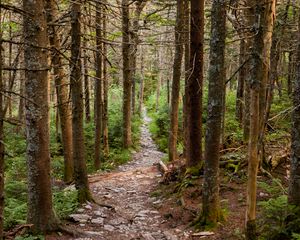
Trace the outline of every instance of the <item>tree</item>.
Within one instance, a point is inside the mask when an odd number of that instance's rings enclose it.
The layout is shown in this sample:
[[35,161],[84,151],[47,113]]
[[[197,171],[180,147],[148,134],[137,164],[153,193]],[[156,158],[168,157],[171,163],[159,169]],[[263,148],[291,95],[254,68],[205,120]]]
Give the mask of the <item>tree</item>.
[[131,109],[132,87],[132,72],[130,68],[131,67],[130,60],[130,49],[131,43],[129,25],[130,25],[129,12],[129,0],[122,0],[122,45],[123,67],[123,142],[124,148],[128,148],[132,146],[131,125]]
[[102,29],[102,15],[101,10],[102,12],[102,6],[100,2],[97,2],[96,5],[96,46],[97,51],[96,52],[96,71],[95,94],[95,108],[94,106],[95,112],[95,146],[94,165],[95,169],[99,170],[101,159],[100,161],[101,155],[101,145],[102,125],[102,114],[103,110],[102,91],[103,86],[102,85],[102,62],[103,64],[102,57],[102,41],[101,37],[102,33],[101,27]]
[[57,229],[58,221],[54,213],[52,205],[52,197],[50,173],[49,131],[49,120],[48,85],[48,62],[47,45],[48,41],[47,36],[47,26],[44,11],[46,2],[42,1],[23,1],[23,9],[26,13],[23,18],[24,34],[24,47],[25,65],[26,71],[25,75],[26,81],[26,126],[27,148],[28,187],[28,211],[27,222],[33,224],[34,232],[44,232]]
[[[3,215],[4,211],[4,155],[5,151],[4,146],[4,127],[3,122],[4,124],[3,107],[3,88],[2,67],[3,62],[2,57],[2,23],[0,18],[0,240],[4,239],[3,230],[4,219]],[[0,9],[0,17],[1,15],[1,7]],[[1,0],[0,0],[0,4],[1,4]]]
[[81,37],[81,29],[80,25],[81,11],[81,1],[74,1],[71,6],[71,60],[70,65],[71,73],[70,78],[72,98],[72,116],[73,132],[72,130],[73,138],[73,154],[75,181],[76,188],[78,191],[78,200],[82,203],[88,201],[93,200],[89,189],[89,185],[87,175],[87,169],[85,159],[85,147],[84,143],[83,120],[83,87],[81,69],[80,53]]
[[297,56],[296,75],[294,87],[293,105],[294,107],[292,114],[292,135],[291,156],[290,160],[291,166],[290,174],[289,191],[289,202],[298,206],[300,206],[300,194],[299,196],[300,188],[300,17],[299,15],[298,24],[298,36],[296,56]]
[[61,55],[58,51],[61,49],[60,42],[58,37],[57,30],[54,23],[55,17],[58,13],[56,4],[53,0],[46,1],[46,9],[48,26],[49,36],[49,40],[52,52],[51,58],[52,66],[53,66],[55,83],[57,94],[57,99],[59,115],[61,131],[62,133],[62,141],[64,157],[64,180],[67,184],[73,181],[74,164],[73,165],[72,133],[72,118],[70,105],[69,100],[69,86],[67,81],[65,72],[63,68],[63,63]]
[[[107,63],[107,45],[104,41],[103,46],[103,103],[102,118],[102,122],[103,148],[103,152],[105,157],[108,157],[109,153],[109,149],[108,124],[108,90],[109,84],[108,84]],[[107,14],[106,7],[103,7],[103,39],[106,39],[107,35]],[[108,1],[104,0],[104,4],[107,3],[107,2]]]
[[172,96],[171,101],[170,123],[169,142],[169,161],[174,161],[177,156],[177,148],[178,126],[178,121],[179,99],[180,86],[181,72],[181,68],[184,49],[183,46],[184,32],[183,34],[184,26],[184,0],[177,0],[177,11],[175,31],[175,52],[173,68]]
[[187,105],[186,114],[188,114],[188,133],[189,141],[188,141],[190,145],[188,149],[187,160],[188,166],[193,166],[202,165],[202,104],[203,70],[203,55],[204,33],[204,0],[191,0],[191,18],[190,47],[190,64],[191,72],[190,77],[187,88]]
[[204,182],[203,187],[203,197],[202,220],[204,224],[215,224],[220,220],[221,216],[219,193],[219,160],[221,128],[223,109],[223,97],[225,86],[225,48],[226,26],[226,0],[215,0],[212,2],[211,19],[210,62],[208,79],[209,83],[208,90],[208,102],[207,109],[208,109],[206,126],[205,147]]
[[255,34],[252,47],[251,59],[250,86],[250,93],[251,97],[250,104],[250,131],[248,147],[248,171],[247,194],[246,225],[246,239],[256,239],[256,192],[257,188],[256,184],[259,161],[259,142],[260,134],[263,132],[262,123],[264,119],[264,113],[265,107],[262,103],[263,99],[262,95],[265,96],[266,86],[265,79],[266,78],[270,59],[270,47],[269,40],[272,21],[269,19],[273,17],[275,5],[275,1],[270,1],[264,0],[264,1],[255,0],[249,1],[250,11],[252,15],[252,22],[253,30]]

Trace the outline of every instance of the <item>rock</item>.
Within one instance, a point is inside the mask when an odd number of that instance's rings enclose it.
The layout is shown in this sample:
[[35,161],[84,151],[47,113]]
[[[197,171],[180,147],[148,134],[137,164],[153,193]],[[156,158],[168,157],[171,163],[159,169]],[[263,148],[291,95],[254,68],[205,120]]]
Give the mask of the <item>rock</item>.
[[94,215],[99,216],[103,218],[107,217],[105,213],[103,211],[99,210],[98,211],[94,211]]
[[84,233],[91,235],[98,236],[102,236],[103,234],[103,232],[87,231]]
[[109,194],[102,196],[107,199],[111,199],[112,197],[112,195]]
[[83,213],[85,210],[82,208],[80,208],[76,211],[79,213]]
[[93,219],[92,218],[91,223],[96,224],[103,225],[104,221],[104,218],[95,218],[97,219]]
[[132,191],[127,191],[127,193],[132,194],[136,194],[136,191],[134,190],[130,190]]
[[142,239],[149,240],[155,240],[155,238],[149,233],[143,233],[140,235],[144,238]]
[[214,235],[214,232],[205,231],[203,232],[193,233],[192,236],[209,236]]
[[122,218],[117,218],[112,220],[109,222],[110,224],[116,226],[127,222]]
[[84,227],[86,225],[82,223],[78,225],[81,227]]
[[91,205],[87,205],[86,204],[85,209],[90,210],[92,209],[92,206]]
[[90,217],[92,216],[90,216],[86,214],[71,214],[70,217],[71,218],[75,221],[81,223],[85,223],[92,218]]
[[111,232],[115,230],[115,229],[116,228],[111,225],[104,225],[104,230],[109,231]]

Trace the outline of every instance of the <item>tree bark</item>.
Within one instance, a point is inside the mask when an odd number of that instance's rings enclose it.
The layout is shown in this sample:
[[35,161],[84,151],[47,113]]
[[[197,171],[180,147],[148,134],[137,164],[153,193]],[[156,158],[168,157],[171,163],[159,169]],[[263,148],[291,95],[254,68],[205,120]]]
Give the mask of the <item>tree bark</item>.
[[129,0],[122,0],[122,45],[123,67],[123,145],[126,149],[132,146],[131,125],[131,109],[132,87],[132,72],[130,68],[131,64],[130,63],[130,50],[131,42],[129,28],[130,23],[129,22]]
[[246,239],[256,239],[256,194],[257,186],[256,186],[259,161],[259,143],[261,144],[263,130],[262,125],[264,121],[265,102],[266,90],[266,78],[268,75],[270,56],[270,37],[272,37],[272,31],[274,16],[273,18],[275,4],[275,0],[270,2],[267,0],[261,1],[257,0],[249,1],[254,18],[253,19],[252,26],[256,26],[253,30],[255,31],[255,35],[252,48],[252,56],[250,78],[251,97],[250,114],[250,130],[248,154],[249,159],[248,166],[247,198],[246,223]]
[[96,5],[96,50],[97,48],[96,55],[96,71],[95,94],[95,145],[94,166],[97,171],[100,167],[101,159],[101,150],[102,122],[102,103],[103,105],[102,98],[102,43],[102,29],[101,31],[102,25],[102,20],[101,22],[102,16],[102,7],[101,3],[97,2]]
[[224,104],[223,103],[223,97],[225,94],[225,48],[226,26],[226,0],[215,0],[212,2],[211,21],[210,59],[210,63],[208,81],[209,81],[208,94],[208,113],[206,126],[205,149],[205,164],[204,173],[203,196],[203,201],[202,216],[204,224],[214,225],[221,219],[221,213],[219,195],[219,160],[221,128]]
[[177,0],[177,13],[175,31],[175,51],[173,69],[172,93],[171,102],[170,122],[169,143],[169,161],[174,161],[177,157],[177,148],[178,126],[178,121],[179,99],[180,88],[181,70],[183,54],[183,43],[184,35],[183,31],[184,27],[184,0]]
[[57,30],[54,25],[51,25],[58,13],[57,6],[54,0],[47,0],[46,5],[47,18],[48,24],[49,40],[52,52],[51,59],[52,64],[54,72],[55,83],[57,95],[58,111],[59,115],[60,125],[62,136],[62,142],[64,158],[64,180],[67,184],[73,181],[74,166],[73,159],[72,136],[72,119],[70,102],[69,95],[69,85],[66,78],[66,74],[63,68],[63,63],[61,55],[57,52],[61,49],[60,42],[58,38]]
[[[244,103],[243,105],[244,99],[244,90],[246,71],[245,72],[246,69],[244,65],[240,70],[239,73],[237,90],[236,103],[236,118],[240,124],[240,126],[242,126],[243,120],[243,115]],[[239,62],[240,66],[243,65],[246,60],[246,47],[245,40],[242,39],[240,42],[240,49]]]
[[24,51],[26,74],[25,73],[26,81],[25,87],[26,91],[26,97],[31,100],[26,101],[26,124],[27,146],[28,189],[28,212],[27,219],[28,223],[33,224],[33,230],[35,233],[56,230],[58,226],[58,220],[55,216],[52,205],[52,197],[50,173],[49,127],[49,121],[48,76],[48,55],[46,50],[48,41],[47,36],[47,29],[46,18],[44,13],[45,3],[42,1],[23,1],[23,8],[26,13],[23,18],[24,34]]
[[189,130],[188,123],[187,102],[189,101],[187,100],[188,94],[188,83],[190,75],[190,45],[189,40],[191,39],[189,38],[190,32],[190,4],[189,0],[184,0],[184,52],[184,56],[185,76],[184,92],[184,96],[183,105],[184,103],[183,110],[183,120],[184,140],[184,145],[183,154],[186,159],[188,158],[187,155],[189,151],[188,149],[190,144],[189,143],[188,128]]
[[293,103],[294,109],[292,113],[292,136],[291,157],[290,159],[291,163],[290,177],[289,188],[289,202],[298,206],[300,206],[300,194],[299,196],[300,188],[300,17],[299,15],[298,26],[298,36],[296,56],[297,61],[296,70],[296,75],[294,89]]
[[187,161],[187,165],[191,167],[194,166],[202,166],[202,109],[203,75],[203,55],[204,33],[204,0],[191,0],[191,18],[190,53],[190,59],[191,73],[188,85],[187,109],[187,113],[189,116],[188,131],[190,147]]
[[[109,153],[108,123],[108,85],[107,64],[107,45],[104,41],[103,46],[103,105],[102,124],[102,128],[103,134],[102,132],[103,138],[103,152],[105,157],[108,157]],[[106,35],[107,30],[107,16],[106,9],[104,6],[103,11],[103,38],[105,41],[107,34]],[[107,3],[107,2],[108,1],[104,0],[104,4]]]
[[[0,240],[4,239],[4,215],[3,217],[4,211],[4,156],[5,152],[4,145],[4,131],[3,118],[4,120],[3,111],[3,88],[2,67],[3,62],[2,53],[2,49],[3,51],[2,44],[2,23],[0,18]],[[2,12],[1,7],[0,9],[0,17]],[[3,2],[0,0],[0,4]]]
[[87,170],[85,158],[85,145],[83,127],[83,89],[80,57],[81,35],[80,19],[81,17],[81,1],[77,1],[72,3],[71,8],[71,60],[70,65],[71,73],[70,77],[72,101],[72,105],[73,143],[73,156],[75,175],[75,185],[78,192],[78,199],[80,203],[88,201],[93,200],[90,192],[88,180],[87,175]]

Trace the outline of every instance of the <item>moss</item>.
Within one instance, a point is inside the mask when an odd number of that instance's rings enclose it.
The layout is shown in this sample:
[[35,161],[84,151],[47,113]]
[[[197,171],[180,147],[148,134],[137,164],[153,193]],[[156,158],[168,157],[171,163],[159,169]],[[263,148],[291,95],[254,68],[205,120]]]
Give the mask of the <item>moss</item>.
[[249,240],[255,240],[257,239],[256,228],[256,221],[254,220],[248,220],[246,224],[246,239]]
[[78,189],[78,202],[80,203],[84,203],[88,201],[91,202],[95,202],[94,198],[93,198],[89,189],[87,188],[82,188]]

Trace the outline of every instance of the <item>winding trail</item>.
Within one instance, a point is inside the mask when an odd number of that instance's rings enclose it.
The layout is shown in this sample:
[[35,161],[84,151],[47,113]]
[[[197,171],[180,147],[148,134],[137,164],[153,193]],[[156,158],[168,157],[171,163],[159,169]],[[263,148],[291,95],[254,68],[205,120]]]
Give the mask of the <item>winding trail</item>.
[[76,214],[71,215],[75,222],[76,229],[85,232],[88,237],[74,238],[80,240],[88,239],[109,240],[177,240],[188,239],[188,233],[175,228],[168,227],[165,219],[158,210],[160,208],[162,201],[159,197],[150,196],[161,180],[161,174],[153,164],[157,163],[164,155],[162,152],[158,151],[156,146],[151,138],[148,126],[150,120],[144,113],[144,123],[141,127],[141,150],[133,154],[133,160],[127,164],[121,166],[114,172],[95,175],[90,178],[90,184],[93,194],[97,201],[113,207],[114,209],[107,207],[101,207],[95,204],[89,203],[82,206]]

